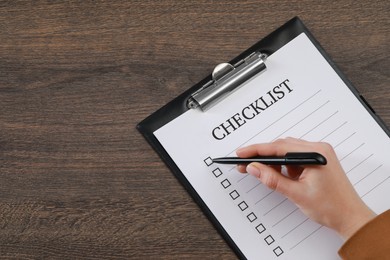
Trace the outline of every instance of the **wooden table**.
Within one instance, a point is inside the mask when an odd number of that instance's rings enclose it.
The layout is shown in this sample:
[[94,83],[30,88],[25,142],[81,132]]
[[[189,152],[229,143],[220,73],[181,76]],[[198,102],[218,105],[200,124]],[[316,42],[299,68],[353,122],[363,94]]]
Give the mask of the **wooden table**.
[[389,45],[389,1],[338,1],[330,5],[327,1],[169,1],[43,1],[0,1],[0,257],[9,258],[126,259],[171,258],[217,259],[235,259],[236,257],[187,193],[135,128],[136,124],[176,96],[209,74],[216,64],[229,60],[295,15],[300,17],[386,124],[390,126]]

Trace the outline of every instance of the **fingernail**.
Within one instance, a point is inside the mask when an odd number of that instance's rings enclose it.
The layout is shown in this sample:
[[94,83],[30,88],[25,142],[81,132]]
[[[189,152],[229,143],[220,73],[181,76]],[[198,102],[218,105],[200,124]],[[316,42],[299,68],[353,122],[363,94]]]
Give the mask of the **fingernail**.
[[246,168],[246,171],[250,174],[258,178],[259,178],[261,173],[259,169],[255,166],[253,164],[249,164]]
[[246,171],[246,165],[240,164],[237,165],[237,170],[241,173],[245,173]]

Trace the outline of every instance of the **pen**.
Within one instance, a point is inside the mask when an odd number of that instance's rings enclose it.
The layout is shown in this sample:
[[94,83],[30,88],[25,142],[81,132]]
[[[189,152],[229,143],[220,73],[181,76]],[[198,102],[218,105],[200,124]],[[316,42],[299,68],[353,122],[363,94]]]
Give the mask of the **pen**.
[[313,152],[291,152],[284,155],[286,156],[260,156],[248,158],[232,157],[226,157],[216,158],[212,159],[213,163],[226,164],[248,164],[253,162],[257,162],[269,165],[326,165],[327,161],[325,157],[319,153]]

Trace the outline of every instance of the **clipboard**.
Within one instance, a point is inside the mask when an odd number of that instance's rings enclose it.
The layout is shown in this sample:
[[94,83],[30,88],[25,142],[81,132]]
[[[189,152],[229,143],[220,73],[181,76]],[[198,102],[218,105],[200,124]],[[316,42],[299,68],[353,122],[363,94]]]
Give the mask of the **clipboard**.
[[[205,113],[222,99],[224,99],[243,85],[255,75],[261,76],[262,73],[267,73],[267,58],[269,57],[302,33],[306,35],[322,56],[329,64],[365,109],[389,138],[390,132],[384,123],[375,113],[369,105],[346,77],[335,64],[298,17],[295,17],[255,44],[227,63],[218,65],[211,75],[202,80],[138,124],[137,128],[144,137],[170,169],[219,232],[240,259],[246,259],[248,256],[244,253],[207,205],[167,151],[155,135],[155,131],[161,128],[191,109],[198,109]],[[283,249],[276,247],[273,251],[276,257],[283,257]]]

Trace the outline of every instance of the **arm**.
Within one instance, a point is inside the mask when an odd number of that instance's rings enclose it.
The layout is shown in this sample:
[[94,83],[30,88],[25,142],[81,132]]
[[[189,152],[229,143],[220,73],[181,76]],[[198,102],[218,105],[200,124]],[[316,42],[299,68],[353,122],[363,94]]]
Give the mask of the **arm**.
[[328,163],[324,166],[287,166],[288,176],[282,175],[280,167],[273,167],[257,163],[252,163],[246,166],[239,166],[239,171],[248,173],[255,176],[265,185],[283,194],[293,202],[311,219],[334,230],[339,233],[342,238],[347,239],[365,224],[375,217],[374,212],[368,208],[358,195],[349,181],[337,158],[336,154],[330,145],[325,143],[314,143],[292,138],[286,138],[270,143],[252,145],[238,150],[236,154],[240,157],[250,157],[258,155],[273,155],[282,156],[288,152],[306,152],[310,151],[319,152],[327,158]]
[[342,258],[347,260],[372,259],[389,259],[390,251],[390,210],[387,211],[379,215],[372,220],[366,224],[350,237],[344,244],[340,249],[338,253]]

